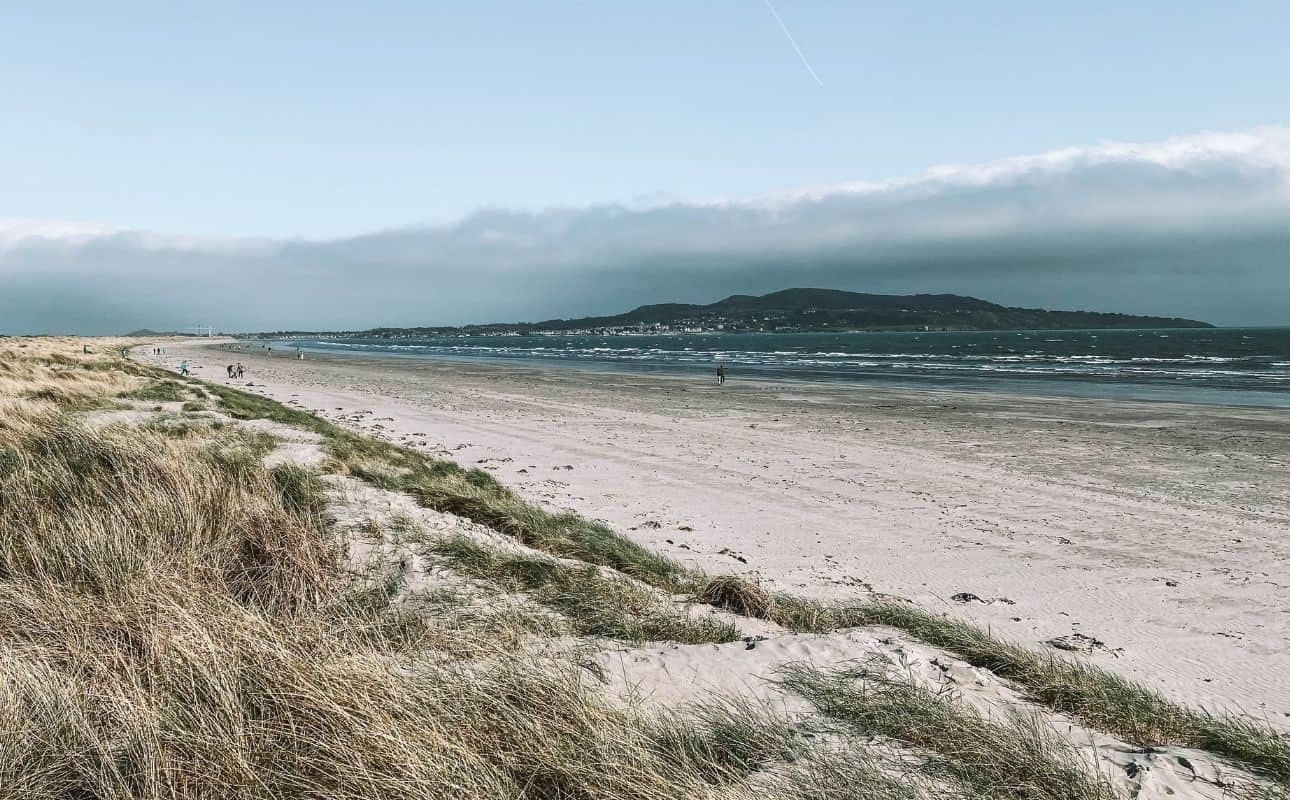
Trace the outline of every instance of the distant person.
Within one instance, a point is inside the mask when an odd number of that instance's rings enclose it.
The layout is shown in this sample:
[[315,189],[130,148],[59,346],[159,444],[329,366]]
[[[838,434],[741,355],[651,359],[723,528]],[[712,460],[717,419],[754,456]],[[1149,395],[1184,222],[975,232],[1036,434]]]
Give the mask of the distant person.
[[239,362],[236,366],[235,371],[235,378],[239,379],[243,378],[244,374],[244,369],[243,365]]
[[724,385],[726,376],[726,373],[724,365],[718,365],[716,369],[716,376],[718,385]]
[[298,348],[297,352],[298,354],[298,360],[302,360],[304,359],[304,355],[303,350]]
[[236,369],[234,365],[231,364],[226,366],[226,376],[228,379],[232,379],[235,377]]
[[180,373],[182,376],[186,376],[190,375],[190,369],[188,360],[183,360],[180,364]]

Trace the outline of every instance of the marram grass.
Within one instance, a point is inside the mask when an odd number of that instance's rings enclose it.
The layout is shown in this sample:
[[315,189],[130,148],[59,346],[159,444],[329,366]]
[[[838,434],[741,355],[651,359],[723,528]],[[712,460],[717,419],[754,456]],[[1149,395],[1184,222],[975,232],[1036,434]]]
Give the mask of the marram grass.
[[[981,767],[984,724],[872,680],[857,708],[886,709],[876,720],[909,740],[935,728],[952,737],[923,764],[880,764],[862,740],[834,739],[823,747],[796,721],[718,700],[663,717],[606,702],[576,658],[533,655],[527,639],[570,632],[635,641],[725,641],[733,628],[694,626],[662,598],[680,590],[714,606],[802,631],[825,631],[859,625],[893,626],[1010,679],[1037,701],[1140,744],[1176,743],[1211,750],[1290,786],[1290,749],[1286,737],[1253,721],[1186,709],[1100,669],[1006,643],[970,625],[899,603],[826,604],[772,592],[738,577],[698,575],[595,522],[529,505],[486,474],[361,436],[259,397],[153,370],[115,357],[116,342],[83,353],[73,340],[0,340],[0,619],[0,785],[25,798],[387,797],[646,798],[901,798],[981,796],[984,789],[954,771]],[[362,583],[342,568],[343,544],[329,526],[327,489],[316,475],[294,467],[265,470],[259,461],[273,442],[190,416],[180,435],[168,425],[84,426],[77,413],[122,402],[153,405],[177,397],[238,419],[265,417],[323,434],[333,467],[486,525],[560,560],[486,553],[473,567],[488,581],[527,592],[560,617],[468,607],[445,590],[417,605],[400,601],[399,574]],[[1003,782],[1028,797],[1091,797],[1103,790],[1083,774],[1058,771],[1026,784],[1020,775]],[[835,702],[850,696],[829,684]]]

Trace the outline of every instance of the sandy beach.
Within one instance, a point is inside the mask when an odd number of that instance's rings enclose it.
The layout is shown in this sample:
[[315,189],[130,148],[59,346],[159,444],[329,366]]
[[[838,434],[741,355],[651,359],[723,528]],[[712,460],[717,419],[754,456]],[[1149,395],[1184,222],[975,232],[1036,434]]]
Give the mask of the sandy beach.
[[267,355],[257,344],[174,343],[163,360],[135,350],[139,360],[174,365],[186,357],[201,378],[224,382],[224,364],[241,360],[248,374],[234,383],[359,430],[490,471],[530,500],[593,517],[677,560],[709,570],[754,574],[769,585],[822,598],[885,593],[976,621],[1023,645],[1068,648],[1185,703],[1244,711],[1279,725],[1290,725],[1290,427],[1284,412],[1170,404],[1146,404],[739,380],[717,387],[703,376],[677,377],[400,359]]

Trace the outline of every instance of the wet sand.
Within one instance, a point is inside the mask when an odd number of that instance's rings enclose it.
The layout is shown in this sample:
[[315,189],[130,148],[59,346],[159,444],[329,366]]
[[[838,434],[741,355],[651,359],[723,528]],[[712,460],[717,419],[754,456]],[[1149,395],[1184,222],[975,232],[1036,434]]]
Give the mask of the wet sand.
[[171,345],[166,363],[189,357],[200,377],[225,382],[223,364],[239,359],[249,368],[245,380],[232,382],[360,430],[491,471],[530,500],[594,517],[678,560],[712,571],[752,573],[774,586],[825,598],[885,593],[972,619],[1021,644],[1086,648],[1085,657],[1189,703],[1240,710],[1290,726],[1290,417],[1285,411],[886,389],[794,382],[742,381],[736,373],[720,388],[707,376],[637,375],[575,369],[334,356],[265,355],[255,344],[228,354],[217,344]]

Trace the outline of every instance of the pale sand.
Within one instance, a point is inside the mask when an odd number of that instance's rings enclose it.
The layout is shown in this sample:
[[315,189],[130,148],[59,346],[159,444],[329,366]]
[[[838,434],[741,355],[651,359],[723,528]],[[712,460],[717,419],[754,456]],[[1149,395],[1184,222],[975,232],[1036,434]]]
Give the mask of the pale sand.
[[[713,571],[755,573],[774,586],[825,598],[884,592],[978,621],[1008,639],[1033,646],[1078,632],[1106,643],[1086,657],[1182,701],[1211,708],[1237,708],[1280,725],[1290,724],[1290,420],[1283,411],[911,391],[811,384],[732,381],[720,389],[704,380],[559,369],[362,358],[326,358],[211,350],[219,344],[170,345],[167,365],[188,356],[200,377],[224,382],[224,364],[240,359],[249,369],[245,380],[232,382],[361,430],[490,470],[529,499],[596,518],[676,559]],[[961,591],[983,601],[954,602]]]

